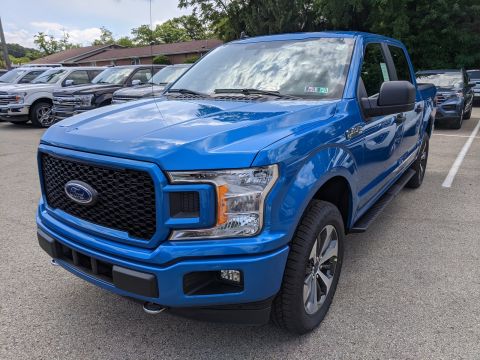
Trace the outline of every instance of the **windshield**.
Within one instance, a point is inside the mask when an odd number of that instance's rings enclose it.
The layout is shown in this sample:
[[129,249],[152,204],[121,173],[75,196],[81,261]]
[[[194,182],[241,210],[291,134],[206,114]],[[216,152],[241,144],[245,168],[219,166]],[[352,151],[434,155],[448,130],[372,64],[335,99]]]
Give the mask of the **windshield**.
[[133,70],[132,68],[108,68],[96,76],[92,81],[92,83],[99,84],[111,84],[120,85],[124,83]]
[[169,91],[177,89],[186,89],[201,93],[212,94],[219,89],[255,89],[276,92],[280,94],[315,99],[338,98],[342,96],[354,44],[354,40],[349,38],[319,38],[321,39],[259,42],[255,43],[233,43],[217,48],[208,54],[180,79],[176,83]]
[[184,73],[189,67],[183,67],[169,66],[164,68],[155,74],[155,75],[149,82],[154,84],[161,85],[165,85],[174,81]]
[[13,69],[0,76],[0,82],[3,83],[12,83],[26,73],[26,70],[24,69]]
[[468,71],[469,78],[472,80],[474,80],[479,81],[480,79],[480,70],[475,70],[477,71]]
[[62,78],[62,77],[67,71],[68,70],[60,69],[50,69],[52,70],[48,70],[33,80],[32,83],[51,83],[49,84],[55,83]]
[[463,78],[461,73],[450,72],[448,73],[440,73],[434,74],[430,73],[426,74],[417,74],[417,83],[429,83],[433,84],[438,87],[444,87],[448,88],[452,87],[457,88],[461,88],[463,85]]

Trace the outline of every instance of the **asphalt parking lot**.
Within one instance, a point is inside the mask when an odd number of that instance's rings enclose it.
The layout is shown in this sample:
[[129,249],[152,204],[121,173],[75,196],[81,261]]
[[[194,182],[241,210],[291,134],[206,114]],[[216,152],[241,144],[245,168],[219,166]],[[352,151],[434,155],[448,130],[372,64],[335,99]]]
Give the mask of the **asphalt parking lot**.
[[329,313],[319,329],[308,335],[300,337],[287,334],[271,325],[253,327],[199,322],[178,317],[165,313],[155,316],[146,315],[138,303],[106,292],[77,278],[60,268],[51,266],[48,257],[37,245],[34,217],[39,191],[36,161],[36,147],[43,130],[0,122],[0,359],[146,359],[150,358],[241,359],[247,358],[284,359],[480,359],[480,135],[476,136],[450,187],[442,186],[457,156],[480,119],[480,108],[475,108],[472,119],[465,121],[462,130],[437,129],[431,139],[429,163],[424,184],[418,191],[405,189],[378,219],[367,233],[347,236],[346,257],[335,299]]

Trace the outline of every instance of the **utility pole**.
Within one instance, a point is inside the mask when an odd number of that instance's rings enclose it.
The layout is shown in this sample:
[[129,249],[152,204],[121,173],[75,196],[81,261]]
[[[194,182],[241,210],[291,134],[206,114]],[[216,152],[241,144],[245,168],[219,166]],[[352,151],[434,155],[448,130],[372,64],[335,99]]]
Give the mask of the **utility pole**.
[[1,21],[1,17],[0,19],[0,39],[2,47],[2,51],[6,68],[8,70],[12,69],[11,68],[11,64],[10,59],[8,55],[8,50],[4,35],[3,28]]

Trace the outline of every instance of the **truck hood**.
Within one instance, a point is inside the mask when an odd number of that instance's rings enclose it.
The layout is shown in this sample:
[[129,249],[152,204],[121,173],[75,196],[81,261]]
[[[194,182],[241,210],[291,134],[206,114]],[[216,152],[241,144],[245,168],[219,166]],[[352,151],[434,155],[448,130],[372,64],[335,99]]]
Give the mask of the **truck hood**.
[[251,165],[257,153],[267,146],[283,138],[311,127],[313,122],[325,121],[334,115],[337,101],[300,101],[278,100],[260,102],[244,101],[196,100],[169,100],[163,98],[143,100],[96,109],[61,121],[48,129],[41,140],[42,143],[76,150],[153,162],[166,170],[188,170],[247,167]]
[[111,93],[123,87],[121,85],[105,84],[89,84],[85,85],[79,85],[66,88],[61,91],[62,95],[83,95],[96,94]]
[[164,86],[156,85],[140,85],[142,86],[123,88],[116,91],[115,90],[114,96],[136,97],[140,98],[146,96],[147,96],[152,93],[157,95],[161,93],[162,93],[165,88]]
[[56,84],[47,84],[41,83],[39,84],[12,84],[5,86],[1,86],[0,88],[2,92],[26,92],[28,93],[41,91],[45,91],[49,92],[53,90],[56,86]]

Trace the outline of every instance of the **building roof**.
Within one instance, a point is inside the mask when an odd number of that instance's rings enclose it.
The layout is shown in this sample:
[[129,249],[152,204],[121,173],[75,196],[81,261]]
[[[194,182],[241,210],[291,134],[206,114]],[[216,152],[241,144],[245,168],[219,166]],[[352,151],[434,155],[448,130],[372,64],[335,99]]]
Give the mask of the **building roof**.
[[82,59],[82,62],[106,61],[129,58],[138,58],[160,55],[169,55],[180,54],[199,53],[206,52],[222,44],[222,40],[212,39],[206,40],[196,40],[192,41],[157,45],[131,48],[125,48],[109,49],[107,50]]
[[114,47],[116,48],[120,47],[117,45],[99,45],[95,46],[90,46],[70,49],[59,52],[31,61],[30,64],[62,64],[69,63],[73,64],[80,59],[97,54],[101,52]]

